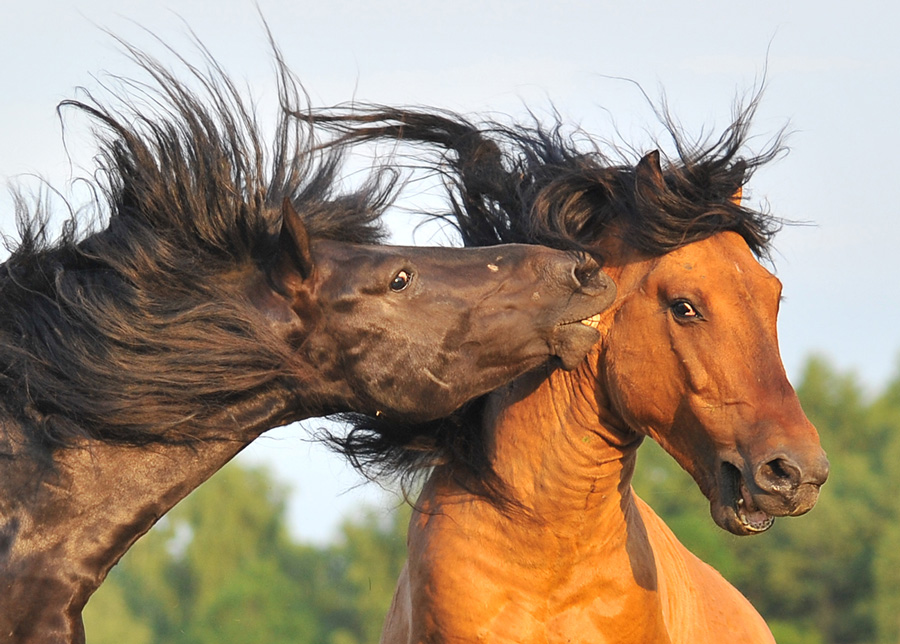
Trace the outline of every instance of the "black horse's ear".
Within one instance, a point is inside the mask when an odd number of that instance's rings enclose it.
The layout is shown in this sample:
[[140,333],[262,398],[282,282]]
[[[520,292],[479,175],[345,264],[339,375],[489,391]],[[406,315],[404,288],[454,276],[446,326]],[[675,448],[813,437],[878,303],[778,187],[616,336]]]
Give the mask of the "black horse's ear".
[[279,254],[277,270],[281,272],[287,271],[296,273],[304,280],[308,279],[312,274],[314,266],[313,259],[311,254],[309,236],[305,225],[288,198],[285,198],[282,205],[282,224],[279,239]]

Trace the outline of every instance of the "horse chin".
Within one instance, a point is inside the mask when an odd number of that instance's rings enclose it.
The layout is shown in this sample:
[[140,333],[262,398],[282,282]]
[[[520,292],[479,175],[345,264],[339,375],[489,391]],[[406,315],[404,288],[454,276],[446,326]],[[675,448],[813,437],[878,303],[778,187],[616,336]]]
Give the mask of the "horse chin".
[[582,363],[593,347],[601,338],[600,332],[590,322],[593,318],[586,320],[563,324],[557,327],[550,347],[552,354],[557,357],[562,368],[568,371],[576,368]]
[[760,508],[745,484],[743,476],[738,468],[726,461],[722,466],[717,495],[710,499],[711,513],[714,521],[722,528],[736,535],[743,536],[758,534],[766,531],[774,525],[775,517]]

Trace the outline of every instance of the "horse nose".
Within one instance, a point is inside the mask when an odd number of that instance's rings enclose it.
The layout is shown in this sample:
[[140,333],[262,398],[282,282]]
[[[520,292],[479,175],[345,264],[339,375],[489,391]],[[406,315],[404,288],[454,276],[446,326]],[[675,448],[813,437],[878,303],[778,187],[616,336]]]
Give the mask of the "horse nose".
[[577,258],[575,265],[573,266],[571,275],[576,285],[576,290],[587,295],[595,296],[607,293],[612,285],[610,278],[602,272],[600,265],[590,256],[582,255]]
[[824,483],[828,476],[829,470],[829,464],[823,452],[802,464],[795,458],[785,454],[779,454],[765,461],[757,467],[754,478],[757,485],[763,492],[785,496],[790,496],[802,486],[806,485],[818,488]]

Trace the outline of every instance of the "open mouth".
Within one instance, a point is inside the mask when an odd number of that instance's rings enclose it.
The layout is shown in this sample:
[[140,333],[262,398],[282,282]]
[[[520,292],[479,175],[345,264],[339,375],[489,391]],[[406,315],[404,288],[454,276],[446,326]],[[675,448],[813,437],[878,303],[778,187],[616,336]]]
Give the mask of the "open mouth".
[[745,533],[760,533],[769,529],[774,523],[775,518],[759,508],[755,502],[738,468],[729,463],[723,463],[723,494],[722,503],[730,507],[733,511],[738,523]]

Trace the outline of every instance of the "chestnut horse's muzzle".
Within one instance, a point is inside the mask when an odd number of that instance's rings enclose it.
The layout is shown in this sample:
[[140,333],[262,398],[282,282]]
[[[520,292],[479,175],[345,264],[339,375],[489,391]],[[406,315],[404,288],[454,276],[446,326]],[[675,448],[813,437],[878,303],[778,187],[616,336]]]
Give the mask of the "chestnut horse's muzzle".
[[798,516],[810,511],[817,501],[820,487],[827,480],[830,466],[823,450],[816,448],[804,454],[794,454],[782,450],[747,463],[740,458],[723,460],[720,470],[718,499],[711,500],[713,517],[720,526],[733,533],[741,535],[752,534],[767,530],[778,516]]

